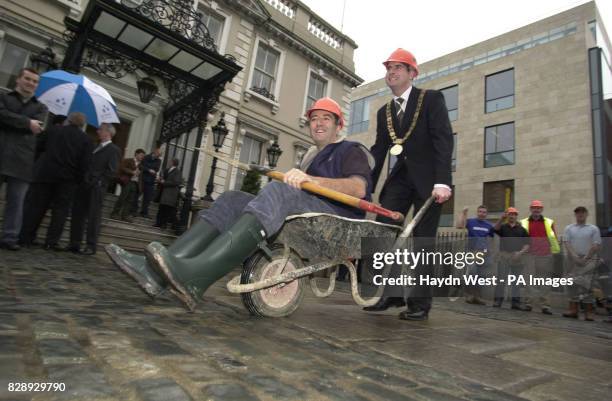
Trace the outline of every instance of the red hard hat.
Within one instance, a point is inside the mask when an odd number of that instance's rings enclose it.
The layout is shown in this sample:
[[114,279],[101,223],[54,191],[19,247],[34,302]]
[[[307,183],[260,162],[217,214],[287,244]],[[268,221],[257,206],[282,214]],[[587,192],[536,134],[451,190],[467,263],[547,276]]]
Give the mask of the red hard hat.
[[310,119],[311,113],[315,110],[322,110],[327,111],[337,116],[339,120],[340,127],[344,127],[344,121],[343,114],[340,107],[338,103],[332,99],[328,97],[323,97],[325,98],[321,98],[314,102],[310,109],[306,112],[306,116]]
[[398,50],[393,51],[386,61],[383,62],[383,65],[387,66],[387,63],[392,62],[398,62],[407,64],[414,68],[418,76],[419,71],[416,59],[413,54],[406,50],[401,48],[396,49]]
[[517,209],[513,207],[508,207],[506,210],[506,212],[507,214],[514,213],[518,215],[519,213]]
[[539,207],[543,208],[544,207],[542,202],[538,200],[534,200],[530,203],[530,207]]

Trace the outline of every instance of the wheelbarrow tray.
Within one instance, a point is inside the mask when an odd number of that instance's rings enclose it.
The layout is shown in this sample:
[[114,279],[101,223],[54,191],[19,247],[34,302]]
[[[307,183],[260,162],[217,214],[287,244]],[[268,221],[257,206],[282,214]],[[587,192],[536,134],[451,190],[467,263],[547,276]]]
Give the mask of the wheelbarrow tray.
[[323,213],[306,213],[287,217],[284,224],[275,241],[285,244],[311,263],[333,260],[360,259],[362,255],[362,238],[386,238],[395,239],[401,231],[403,227],[362,219],[354,219]]

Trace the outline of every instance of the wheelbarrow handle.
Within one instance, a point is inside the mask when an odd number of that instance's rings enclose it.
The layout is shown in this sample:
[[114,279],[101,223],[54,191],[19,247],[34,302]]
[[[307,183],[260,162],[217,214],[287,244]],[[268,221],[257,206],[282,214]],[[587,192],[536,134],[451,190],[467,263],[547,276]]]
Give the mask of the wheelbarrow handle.
[[[305,182],[301,184],[301,188],[310,192],[321,195],[329,199],[335,200],[344,204],[358,208],[365,211],[381,215],[392,219],[399,222],[403,221],[404,217],[401,213],[383,208],[382,206],[345,194],[341,192],[326,188],[312,182]],[[270,170],[268,171],[261,171],[262,173],[275,180],[284,181],[284,174],[278,171]]]

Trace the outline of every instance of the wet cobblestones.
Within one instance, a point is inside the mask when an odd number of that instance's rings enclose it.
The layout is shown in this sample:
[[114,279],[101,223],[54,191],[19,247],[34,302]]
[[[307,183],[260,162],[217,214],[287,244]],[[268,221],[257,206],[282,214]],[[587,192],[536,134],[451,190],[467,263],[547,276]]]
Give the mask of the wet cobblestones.
[[[427,401],[494,400],[504,401],[535,400],[570,400],[584,386],[582,401],[595,400],[612,385],[610,376],[594,371],[611,366],[611,328],[602,322],[588,323],[505,310],[439,301],[427,323],[399,322],[396,309],[380,314],[363,313],[342,290],[324,301],[308,296],[300,309],[288,319],[254,319],[242,308],[239,297],[228,294],[221,283],[210,289],[196,313],[188,314],[170,294],[151,301],[102,254],[89,257],[35,250],[25,252],[0,251],[0,400],[150,401],[173,400],[206,400]],[[9,382],[65,382],[65,392],[8,392]],[[578,382],[577,389],[556,385],[569,380]]]

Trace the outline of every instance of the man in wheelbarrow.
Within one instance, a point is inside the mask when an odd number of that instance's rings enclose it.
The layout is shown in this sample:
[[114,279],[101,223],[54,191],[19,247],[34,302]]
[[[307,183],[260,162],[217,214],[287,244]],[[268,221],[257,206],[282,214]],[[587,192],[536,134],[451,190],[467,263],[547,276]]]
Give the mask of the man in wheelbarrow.
[[191,310],[195,308],[207,288],[238,266],[255,251],[260,243],[275,235],[281,228],[287,216],[311,212],[327,213],[352,218],[364,218],[364,211],[300,190],[301,183],[310,182],[365,200],[370,200],[372,187],[370,153],[361,144],[345,140],[339,134],[345,122],[340,106],[330,98],[323,98],[316,101],[307,112],[310,135],[315,144],[306,154],[299,169],[292,169],[285,174],[283,182],[272,182],[266,185],[257,196],[238,191],[228,191],[219,196],[210,209],[201,212],[199,221],[167,248],[157,242],[150,243],[145,250],[145,257],[129,253],[113,244],[107,246],[106,250],[114,263],[134,279],[147,294],[154,297],[168,288]]

